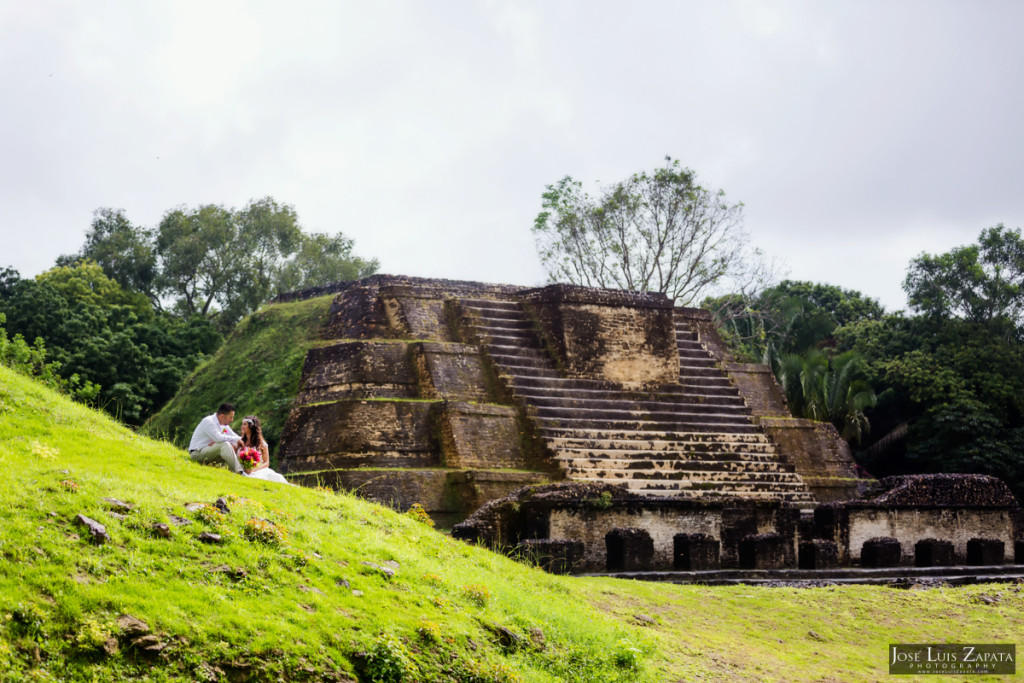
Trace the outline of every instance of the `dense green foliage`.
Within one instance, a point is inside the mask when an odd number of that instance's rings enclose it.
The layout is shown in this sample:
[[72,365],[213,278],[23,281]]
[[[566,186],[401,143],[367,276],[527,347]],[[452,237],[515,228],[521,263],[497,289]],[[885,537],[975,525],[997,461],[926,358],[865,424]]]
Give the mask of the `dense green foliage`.
[[345,236],[303,232],[294,208],[266,196],[237,210],[211,204],[192,208],[178,207],[167,212],[157,227],[149,230],[132,224],[122,210],[98,209],[79,252],[59,257],[57,266],[72,266],[83,261],[94,261],[126,291],[144,293],[158,311],[165,307],[185,319],[199,316],[216,320],[222,332],[229,332],[236,322],[278,293],[337,282],[358,279],[375,273],[379,265],[376,259],[364,260],[351,253],[355,243]]
[[102,408],[130,424],[137,425],[175,393],[182,380],[204,354],[212,352],[220,343],[220,336],[210,321],[195,317],[186,320],[155,312],[144,294],[124,289],[93,262],[79,262],[73,266],[57,267],[31,280],[16,280],[0,299],[0,312],[6,316],[8,332],[35,341],[38,346],[44,346],[57,374],[67,382],[74,395],[95,401]]
[[758,362],[766,358],[769,351],[776,354],[802,354],[813,348],[834,346],[833,334],[837,328],[862,320],[878,320],[884,315],[884,308],[875,300],[864,296],[859,292],[825,284],[786,280],[749,297],[737,294],[705,299],[702,305],[714,313],[721,333],[741,359]]
[[698,299],[709,289],[728,280],[734,287],[760,279],[760,254],[749,249],[747,236],[742,227],[742,204],[727,203],[723,192],[710,190],[698,184],[695,173],[667,157],[665,167],[634,174],[627,179],[604,188],[597,199],[582,190],[582,184],[568,176],[546,188],[533,229],[538,253],[551,281],[599,287],[663,293],[684,306]]
[[735,296],[708,303],[712,307],[734,307],[719,322],[736,355],[748,361],[762,358],[773,367],[795,416],[831,420],[859,451],[856,457],[875,475],[922,472],[978,472],[1004,478],[1019,497],[1024,497],[1024,253],[1024,242],[1019,231],[998,226],[982,231],[977,243],[936,255],[922,254],[911,262],[904,285],[912,313],[885,314],[877,302],[855,292],[828,285],[786,281],[750,300]]
[[186,446],[199,419],[211,414],[223,401],[236,405],[236,432],[244,415],[255,414],[261,419],[264,434],[273,452],[293,401],[298,392],[303,361],[309,348],[319,342],[322,327],[326,323],[332,297],[325,296],[303,301],[268,305],[243,320],[219,350],[196,369],[173,398],[145,424],[142,431],[147,434],[165,438],[182,447]]
[[[412,518],[350,496],[260,482],[189,462],[183,451],[140,436],[6,368],[0,368],[0,461],[7,474],[0,485],[4,530],[0,547],[0,679],[14,683],[33,681],[339,681],[586,683],[694,680],[865,681],[885,678],[887,642],[1011,642],[1024,628],[1024,594],[1010,585],[905,591],[871,585],[815,589],[683,586],[648,582],[554,576],[444,536]],[[81,513],[105,525],[111,541],[97,546],[73,519]],[[150,640],[140,642],[117,622],[129,614],[147,625]],[[225,515],[211,505],[188,511],[186,503],[212,502],[224,495],[231,511]],[[221,534],[223,544],[200,543],[203,531]],[[117,499],[135,506],[120,515],[108,499]],[[143,645],[163,647],[158,657],[142,652]],[[158,534],[153,525],[167,524],[169,537]]]
[[[353,256],[353,241],[341,235],[304,234],[294,209],[268,198],[250,201],[241,211],[214,205],[169,210],[155,229],[135,226],[121,210],[98,208],[79,252],[58,257],[56,267],[28,281],[11,268],[0,268],[0,314],[6,314],[10,335],[9,354],[16,354],[20,365],[35,365],[35,374],[52,376],[75,397],[93,401],[130,425],[139,425],[176,393],[183,379],[200,360],[214,351],[239,320],[277,293],[366,277],[376,271],[379,262]],[[251,397],[252,387],[237,393]],[[245,375],[245,382],[261,382]]]

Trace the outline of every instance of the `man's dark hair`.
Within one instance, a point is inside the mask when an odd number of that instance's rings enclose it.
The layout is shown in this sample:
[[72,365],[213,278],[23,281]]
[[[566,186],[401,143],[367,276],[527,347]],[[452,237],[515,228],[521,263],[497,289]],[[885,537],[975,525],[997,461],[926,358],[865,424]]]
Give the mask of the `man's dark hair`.
[[217,415],[226,415],[235,412],[235,408],[232,404],[228,403],[224,403],[220,405],[217,411]]

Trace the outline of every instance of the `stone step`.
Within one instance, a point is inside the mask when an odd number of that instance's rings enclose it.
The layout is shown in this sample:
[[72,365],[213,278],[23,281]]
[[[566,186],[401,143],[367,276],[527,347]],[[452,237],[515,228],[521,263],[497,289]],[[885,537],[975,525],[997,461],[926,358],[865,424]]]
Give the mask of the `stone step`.
[[[658,433],[663,433],[659,428],[664,428],[665,423],[651,421],[590,419],[565,419],[538,417],[536,420],[542,431],[556,429],[607,431],[624,431]],[[758,427],[750,422],[740,422],[731,417],[720,417],[703,415],[691,422],[673,424],[685,431],[697,431],[721,433],[757,433]]]
[[532,354],[519,354],[515,355],[490,353],[490,355],[497,365],[504,367],[528,367],[543,368],[551,370],[556,370],[553,364],[550,360],[538,353]]
[[702,419],[723,420],[733,423],[741,423],[746,424],[750,422],[749,414],[732,406],[694,404],[670,406],[660,406],[656,409],[647,410],[633,408],[636,404],[632,402],[622,401],[615,407],[583,407],[533,404],[539,418],[577,419],[632,420],[644,422],[653,422],[684,423],[698,418]]
[[736,396],[739,394],[731,380],[725,377],[718,377],[707,375],[688,375],[680,373],[678,381],[680,386],[691,391],[723,390],[732,389]]
[[[531,391],[535,389],[557,389],[562,391],[573,392],[580,390],[615,391],[623,391],[622,386],[612,382],[601,380],[559,377],[547,380],[527,378],[512,378],[516,389],[527,389]],[[727,396],[738,396],[738,392],[732,384],[723,386],[719,383],[703,383],[699,377],[692,382],[685,384],[670,384],[658,385],[654,391],[658,393],[685,394],[695,394]]]
[[597,460],[606,459],[641,460],[645,459],[668,460],[706,460],[728,462],[781,462],[774,445],[769,443],[756,443],[748,444],[733,442],[726,444],[710,444],[655,441],[597,441],[552,439],[547,445],[557,458]]
[[726,404],[736,403],[745,405],[745,403],[735,390],[729,392],[713,391],[707,393],[678,385],[660,385],[648,391],[628,391],[621,388],[600,388],[568,387],[558,383],[544,383],[544,386],[528,386],[524,383],[517,387],[517,394],[526,397],[542,396],[559,397],[572,397],[616,400],[622,397],[633,400],[642,400],[676,402],[714,402]]
[[465,298],[459,300],[464,306],[477,309],[496,310],[512,310],[522,312],[521,306],[519,301],[494,299],[477,299]]
[[572,443],[618,442],[626,443],[651,442],[678,444],[771,444],[763,432],[758,431],[749,433],[694,431],[685,430],[665,431],[646,430],[642,431],[632,430],[585,429],[575,428],[549,428],[542,430],[542,434],[551,441],[567,444]]
[[692,365],[704,367],[712,366],[720,369],[717,361],[706,352],[702,350],[698,351],[687,349],[678,349],[681,364],[686,365]]
[[562,379],[561,373],[554,369],[536,366],[520,365],[499,365],[499,375],[510,380],[516,379],[529,380],[553,380]]
[[524,391],[519,394],[527,403],[539,407],[579,408],[586,409],[635,410],[655,412],[669,412],[681,409],[704,411],[727,412],[731,410],[745,410],[745,403],[737,397],[707,397],[696,395],[665,396],[658,400],[637,400],[623,393],[605,392],[605,396],[601,398],[582,396],[572,392],[558,394],[528,393]]
[[570,467],[564,467],[567,477],[574,479],[578,477],[596,478],[615,483],[628,482],[643,487],[671,488],[671,484],[678,484],[683,488],[691,488],[704,484],[737,484],[752,485],[765,484],[778,485],[793,489],[804,489],[805,485],[792,472],[743,470],[737,471],[713,471],[694,469],[668,472],[656,471],[642,471],[623,469],[605,469],[597,467]]
[[701,457],[668,459],[664,458],[640,458],[604,457],[600,458],[570,457],[560,451],[554,459],[566,468],[604,469],[610,471],[622,470],[647,472],[655,474],[682,471],[780,472],[787,473],[795,473],[795,468],[791,465],[779,462],[771,456],[762,455],[763,460],[709,459]]
[[695,365],[688,363],[686,365],[680,364],[680,377],[701,377],[721,379],[727,382],[729,381],[721,369],[713,365],[709,366]]
[[482,319],[476,327],[491,330],[506,330],[516,332],[528,332],[535,335],[535,329],[533,323],[529,319],[523,318],[509,318],[499,318],[486,320]]
[[541,342],[534,335],[512,336],[508,335],[488,334],[485,329],[484,336],[486,337],[488,346],[522,348],[533,348],[538,349],[542,348]]
[[558,459],[615,460],[711,461],[730,462],[781,462],[773,444],[755,444],[729,443],[727,448],[718,448],[718,444],[695,444],[689,445],[675,442],[649,442],[619,441],[617,442],[603,442],[586,445],[582,443],[548,443],[549,447]]

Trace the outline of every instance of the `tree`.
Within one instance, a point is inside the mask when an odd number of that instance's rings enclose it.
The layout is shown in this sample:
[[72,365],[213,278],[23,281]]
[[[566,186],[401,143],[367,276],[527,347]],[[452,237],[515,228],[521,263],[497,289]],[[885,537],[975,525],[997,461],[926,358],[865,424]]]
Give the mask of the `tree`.
[[[37,373],[45,366],[68,382],[67,389],[81,398],[94,398],[99,406],[130,424],[137,425],[174,394],[184,377],[205,355],[213,352],[221,340],[210,321],[197,317],[186,320],[153,311],[144,294],[125,291],[93,262],[81,262],[74,266],[57,267],[31,280],[20,280],[15,284],[11,295],[0,300],[0,316],[6,317],[22,366],[31,359],[24,344],[17,346],[17,339],[34,339],[37,351],[33,361]],[[43,366],[42,359],[53,358],[52,364]]]
[[865,411],[875,406],[878,398],[872,388],[861,376],[862,359],[856,352],[850,351],[834,356],[814,348],[801,353],[776,354],[770,346],[766,361],[773,370],[786,396],[791,413],[796,417],[832,422],[842,437],[858,444],[871,427]]
[[596,200],[583,191],[581,183],[568,176],[548,187],[533,228],[538,253],[551,281],[643,292],[662,292],[682,306],[693,302],[714,287],[730,279],[742,287],[752,282],[759,284],[764,276],[764,262],[759,252],[750,249],[742,224],[742,203],[730,204],[722,191],[713,191],[698,185],[694,171],[680,166],[679,162],[666,157],[666,165],[651,172],[638,172],[625,180],[604,188]]
[[276,287],[279,292],[294,291],[331,283],[355,280],[374,274],[379,268],[378,259],[364,260],[352,254],[354,241],[341,234],[331,235],[319,233],[302,236],[301,245],[296,253],[280,270]]
[[903,286],[908,295],[910,307],[934,318],[957,318],[979,323],[988,323],[1001,319],[1009,321],[1019,330],[1024,324],[1024,240],[1019,229],[1009,230],[1000,224],[982,231],[977,244],[956,248],[945,254],[934,256],[923,253],[912,261]]
[[230,293],[237,287],[232,284],[242,271],[240,263],[243,256],[232,211],[221,206],[207,205],[191,210],[180,208],[168,211],[157,228],[156,250],[161,266],[159,284],[161,292],[173,297],[175,310],[184,317],[196,315],[208,316],[217,310],[215,304],[227,305]]
[[132,224],[122,209],[100,208],[94,212],[92,224],[86,234],[86,241],[77,254],[59,256],[56,266],[72,266],[81,261],[93,261],[99,264],[108,277],[115,281],[124,289],[143,293],[149,297],[153,304],[159,306],[159,300],[155,287],[157,264],[153,235],[150,231]]
[[702,307],[712,310],[723,337],[737,357],[753,361],[761,361],[770,346],[779,354],[794,353],[800,354],[812,348],[835,346],[834,333],[838,328],[856,321],[881,319],[885,311],[876,300],[863,296],[860,292],[826,284],[786,280],[776,285],[768,287],[752,298],[734,295],[703,300]]

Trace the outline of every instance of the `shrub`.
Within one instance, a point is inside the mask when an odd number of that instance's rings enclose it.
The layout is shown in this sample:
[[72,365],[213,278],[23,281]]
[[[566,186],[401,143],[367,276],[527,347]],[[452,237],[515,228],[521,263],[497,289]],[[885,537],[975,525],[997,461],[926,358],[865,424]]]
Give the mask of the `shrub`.
[[435,643],[441,641],[441,628],[437,623],[426,620],[422,620],[416,630],[418,634],[423,641],[430,643]]
[[38,607],[30,603],[18,603],[12,611],[10,617],[12,631],[15,635],[37,640],[42,637],[45,620],[45,615]]
[[250,541],[263,543],[269,545],[280,545],[286,542],[288,534],[287,529],[266,519],[256,518],[251,518],[245,524],[243,528],[243,536]]
[[95,617],[86,617],[82,622],[77,634],[75,636],[75,644],[79,649],[90,652],[102,649],[107,641],[114,635],[114,626],[112,623],[103,621]]
[[369,680],[375,683],[401,683],[406,680],[413,680],[406,677],[414,673],[413,667],[409,655],[403,642],[396,636],[392,634],[381,634],[375,639],[371,648],[366,654],[366,674]]
[[638,669],[640,664],[640,657],[641,653],[640,649],[636,647],[627,639],[620,639],[617,643],[612,659],[617,667],[624,669]]
[[462,593],[465,598],[479,607],[485,607],[492,595],[486,585],[478,584],[471,584],[462,587]]
[[72,480],[61,480],[59,483],[60,488],[67,492],[72,493],[76,493],[80,490],[80,485],[76,482]]
[[410,517],[430,527],[434,527],[436,522],[430,517],[421,504],[415,502],[405,514]]
[[202,522],[208,525],[215,527],[219,526],[223,523],[225,515],[221,510],[212,504],[204,503],[194,511],[194,515]]

